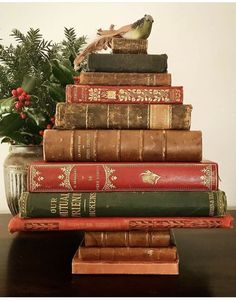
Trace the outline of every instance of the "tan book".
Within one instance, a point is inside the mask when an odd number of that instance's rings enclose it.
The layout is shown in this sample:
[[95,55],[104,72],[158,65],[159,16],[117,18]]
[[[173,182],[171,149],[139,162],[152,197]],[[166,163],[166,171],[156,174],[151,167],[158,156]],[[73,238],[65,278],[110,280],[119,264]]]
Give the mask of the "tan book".
[[169,230],[163,231],[158,231],[91,231],[85,232],[84,237],[84,241],[85,247],[143,247],[166,247],[170,245],[171,241],[171,235]]
[[[167,73],[126,73],[104,72],[81,72],[79,79],[80,84],[88,85],[86,84],[93,85],[131,85],[129,86],[136,85],[159,86],[171,86],[171,74]],[[77,78],[75,76],[75,82],[77,82]]]
[[178,257],[175,261],[167,262],[156,262],[128,261],[124,262],[120,261],[107,262],[99,261],[85,261],[78,258],[77,253],[72,260],[72,274],[128,274],[145,275],[143,274],[152,275],[179,275],[179,261]]
[[44,157],[44,161],[87,161],[112,162],[119,161],[117,162],[160,161],[169,161],[200,162],[202,159],[202,136],[201,131],[173,130],[56,130],[52,129],[50,130],[45,130],[43,143]]
[[111,48],[113,53],[117,53],[126,54],[130,53],[131,54],[145,54],[147,53],[148,41],[147,39],[131,39],[117,38],[113,38],[111,42]]
[[191,121],[191,116],[192,106],[179,104],[178,105],[146,104],[94,104],[62,103],[58,103],[56,107],[55,124],[55,128],[68,129],[165,129],[188,130],[190,129]]

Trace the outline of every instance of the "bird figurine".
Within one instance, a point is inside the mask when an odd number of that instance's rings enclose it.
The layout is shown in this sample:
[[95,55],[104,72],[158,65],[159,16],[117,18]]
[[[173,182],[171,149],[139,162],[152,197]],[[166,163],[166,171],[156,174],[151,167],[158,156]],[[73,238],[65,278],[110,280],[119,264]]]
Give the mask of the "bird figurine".
[[109,47],[111,47],[111,41],[113,37],[119,38],[132,39],[147,39],[151,33],[152,25],[154,21],[152,16],[144,14],[144,17],[131,24],[123,26],[116,30],[114,29],[114,25],[111,25],[109,30],[105,30],[99,29],[97,32],[98,38],[90,44],[78,55],[76,57],[74,61],[74,68],[77,72],[81,63],[86,57],[90,53],[104,49],[105,51]]

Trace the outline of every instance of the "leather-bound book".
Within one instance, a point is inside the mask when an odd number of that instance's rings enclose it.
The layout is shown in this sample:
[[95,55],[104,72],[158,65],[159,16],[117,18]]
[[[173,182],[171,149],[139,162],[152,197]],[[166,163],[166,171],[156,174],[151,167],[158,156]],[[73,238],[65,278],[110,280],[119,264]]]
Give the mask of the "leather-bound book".
[[111,42],[111,48],[113,53],[122,53],[127,54],[125,53],[134,54],[145,54],[147,53],[148,41],[147,39],[133,39],[117,38],[113,38]]
[[135,164],[131,162],[55,162],[35,161],[29,164],[27,186],[27,190],[31,192],[74,192],[118,191],[209,191],[218,189],[218,164],[210,161],[192,162],[136,162]]
[[188,217],[193,216],[222,216],[226,214],[227,208],[227,202],[225,193],[221,190],[209,192],[205,191],[194,192],[182,191],[130,192],[108,192],[88,193],[84,192],[80,193],[35,193],[23,192],[19,200],[19,215],[24,218],[31,217],[121,217],[167,217],[174,216],[179,217],[184,216]]
[[81,246],[79,249],[79,259],[89,261],[126,261],[124,260],[133,261],[156,261],[160,262],[171,261],[176,261],[177,257],[177,251],[176,246],[162,247],[149,247],[151,248],[145,247],[89,247]]
[[142,231],[154,231],[162,229],[182,228],[191,229],[211,229],[220,228],[231,229],[233,226],[233,217],[229,213],[221,217],[80,217],[78,218],[74,217],[70,218],[68,217],[62,218],[64,217],[34,218],[20,218],[18,215],[11,218],[8,225],[8,229],[10,233],[20,232],[43,231],[117,231],[125,231],[136,230],[137,232]]
[[[79,78],[79,84],[90,85],[126,85],[133,86],[137,85],[156,86],[171,86],[171,74],[167,73],[127,73],[107,72],[81,72]],[[77,78],[75,76],[74,80],[77,82]]]
[[66,102],[71,103],[108,103],[131,104],[183,104],[183,86],[176,87],[172,86],[130,86],[115,86],[93,85],[87,85],[75,84],[73,85],[66,85]]
[[171,236],[170,231],[166,230],[163,231],[159,230],[160,231],[86,231],[84,234],[84,243],[85,247],[168,247],[171,243]]
[[62,129],[163,129],[190,130],[191,118],[192,105],[182,105],[140,104],[95,104],[57,103],[55,119],[55,128]]
[[152,55],[142,54],[111,54],[93,53],[88,55],[87,64],[87,70],[93,72],[127,72],[140,73],[138,72],[145,73],[163,73],[167,72],[167,58],[168,58],[166,54],[162,54],[158,55],[156,54]]
[[98,161],[102,162],[113,161],[124,161],[128,162],[149,161],[165,161],[200,162],[202,159],[202,135],[201,131],[167,130],[56,130],[53,129],[49,130],[45,130],[43,143],[44,157],[44,161]]

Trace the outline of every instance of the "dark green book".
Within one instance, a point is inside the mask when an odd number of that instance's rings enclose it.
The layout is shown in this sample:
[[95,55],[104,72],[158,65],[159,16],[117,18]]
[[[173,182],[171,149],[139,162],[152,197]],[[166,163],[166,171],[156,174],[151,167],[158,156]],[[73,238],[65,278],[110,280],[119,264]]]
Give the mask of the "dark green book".
[[35,193],[23,192],[19,201],[19,211],[20,217],[96,217],[112,217],[121,217],[125,216],[132,217],[169,217],[174,216],[178,217],[189,216],[223,216],[226,212],[226,194],[222,191],[215,191],[205,192],[207,191],[193,192],[184,191],[178,192],[169,192],[158,191],[154,192],[111,192],[85,193]]
[[90,54],[88,57],[87,69],[91,72],[126,72],[139,73],[143,72],[152,73],[162,73],[167,72],[167,58],[168,58],[166,54],[155,55],[141,54]]

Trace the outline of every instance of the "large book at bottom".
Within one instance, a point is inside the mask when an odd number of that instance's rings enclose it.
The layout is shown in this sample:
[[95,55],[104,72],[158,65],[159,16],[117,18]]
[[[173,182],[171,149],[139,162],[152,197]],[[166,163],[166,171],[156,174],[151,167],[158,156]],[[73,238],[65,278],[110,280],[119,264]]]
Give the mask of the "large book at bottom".
[[165,262],[158,262],[126,261],[116,261],[112,262],[94,261],[86,261],[79,259],[77,252],[72,261],[72,274],[138,274],[171,275],[179,275],[179,261],[178,257],[175,261]]

